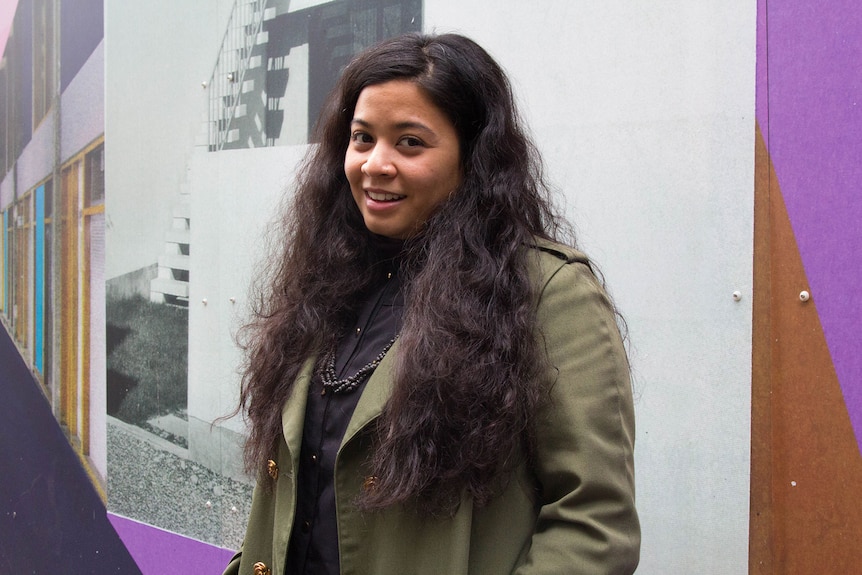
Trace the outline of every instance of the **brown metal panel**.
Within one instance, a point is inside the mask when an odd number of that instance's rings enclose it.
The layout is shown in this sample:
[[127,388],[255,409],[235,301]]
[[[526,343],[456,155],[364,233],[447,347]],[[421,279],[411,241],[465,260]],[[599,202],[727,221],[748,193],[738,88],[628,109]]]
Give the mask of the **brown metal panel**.
[[807,303],[800,300],[800,291],[809,290],[804,269],[774,170],[759,131],[757,137],[755,195],[755,287],[753,333],[751,511],[750,520],[750,574],[844,574],[858,572],[862,563],[862,505],[858,502],[862,486],[862,459],[816,309],[816,292]]
[[770,279],[770,181],[771,165],[759,126],[756,125],[755,156],[754,232],[752,351],[751,483],[749,539],[749,574],[754,575],[773,575],[772,490],[772,443],[771,338],[770,305],[771,300]]

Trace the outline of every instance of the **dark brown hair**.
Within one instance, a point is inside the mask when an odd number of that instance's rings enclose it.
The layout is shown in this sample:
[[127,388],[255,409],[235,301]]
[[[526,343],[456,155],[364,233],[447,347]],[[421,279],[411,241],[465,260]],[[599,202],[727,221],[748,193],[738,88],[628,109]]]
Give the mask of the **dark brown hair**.
[[464,36],[408,34],[387,40],[361,53],[344,71],[317,123],[314,145],[299,171],[294,198],[280,221],[279,252],[258,291],[253,319],[242,332],[247,358],[239,403],[252,425],[245,452],[247,469],[259,472],[281,438],[281,409],[304,362],[333,343],[349,323],[372,279],[369,269],[374,256],[369,234],[353,199],[343,169],[354,108],[362,88],[403,78],[417,83],[453,123],[459,136],[463,179],[459,187],[430,218],[421,234],[406,243],[405,313],[396,362],[394,391],[375,430],[370,466],[377,477],[376,488],[365,492],[358,504],[370,510],[408,502],[429,513],[452,513],[465,489],[480,507],[492,498],[502,473],[532,449],[531,415],[542,396],[534,375],[542,360],[535,333],[535,288],[528,273],[528,246],[536,237],[555,238],[559,229],[542,176],[540,159],[520,125],[507,76],[485,50]]

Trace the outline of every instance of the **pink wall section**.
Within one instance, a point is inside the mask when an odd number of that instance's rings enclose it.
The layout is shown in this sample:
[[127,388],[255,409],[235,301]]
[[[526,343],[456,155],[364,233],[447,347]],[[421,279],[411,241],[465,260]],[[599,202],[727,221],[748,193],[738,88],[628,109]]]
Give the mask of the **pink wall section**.
[[18,0],[3,0],[0,4],[0,57],[1,59],[5,51],[6,42],[11,28],[13,18],[18,4]]

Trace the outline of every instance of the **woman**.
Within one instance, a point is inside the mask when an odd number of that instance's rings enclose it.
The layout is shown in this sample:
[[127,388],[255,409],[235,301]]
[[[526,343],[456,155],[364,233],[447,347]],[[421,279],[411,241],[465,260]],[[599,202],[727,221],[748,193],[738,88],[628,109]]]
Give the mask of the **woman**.
[[540,161],[519,125],[508,80],[493,59],[475,43],[459,35],[404,35],[381,43],[360,54],[345,70],[318,122],[315,145],[299,173],[295,197],[283,224],[282,248],[246,333],[247,362],[240,402],[250,424],[245,464],[258,478],[245,542],[225,573],[254,574],[432,574],[631,573],[637,565],[640,539],[633,485],[633,410],[628,368],[613,308],[582,253],[554,241],[559,228],[540,174]]

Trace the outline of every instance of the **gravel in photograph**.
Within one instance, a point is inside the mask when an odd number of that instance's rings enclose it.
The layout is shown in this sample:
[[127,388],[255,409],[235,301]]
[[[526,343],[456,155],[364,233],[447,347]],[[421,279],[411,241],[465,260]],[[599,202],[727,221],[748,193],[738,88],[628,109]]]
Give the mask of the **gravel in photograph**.
[[226,477],[183,457],[181,449],[158,449],[159,440],[148,441],[144,431],[133,429],[121,422],[112,421],[108,423],[107,438],[108,479],[107,484],[108,510],[113,513],[228,549],[238,549],[243,539],[251,504],[253,485]]

